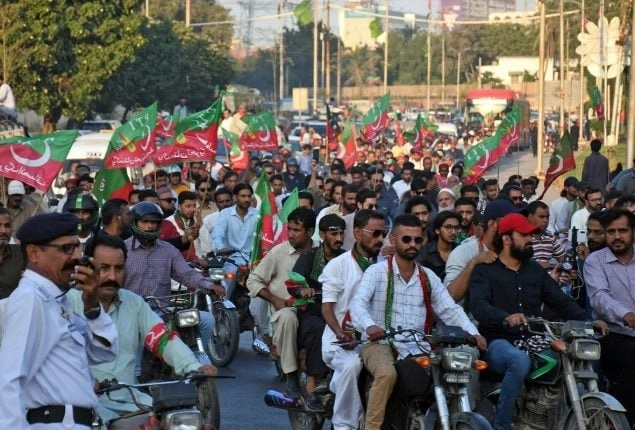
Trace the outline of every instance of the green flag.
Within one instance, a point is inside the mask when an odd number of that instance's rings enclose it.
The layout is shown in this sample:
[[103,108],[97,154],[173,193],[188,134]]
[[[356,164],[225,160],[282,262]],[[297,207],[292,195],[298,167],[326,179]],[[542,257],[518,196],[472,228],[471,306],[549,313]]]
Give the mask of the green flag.
[[94,186],[92,191],[101,207],[105,201],[114,198],[120,198],[127,201],[133,188],[125,168],[118,168],[116,169],[101,169],[95,178]]
[[376,17],[375,19],[370,22],[369,27],[371,34],[371,38],[375,39],[382,35],[384,31],[382,27],[381,21],[379,17]]
[[300,26],[305,26],[313,22],[313,16],[312,5],[310,0],[304,0],[294,7],[293,12]]

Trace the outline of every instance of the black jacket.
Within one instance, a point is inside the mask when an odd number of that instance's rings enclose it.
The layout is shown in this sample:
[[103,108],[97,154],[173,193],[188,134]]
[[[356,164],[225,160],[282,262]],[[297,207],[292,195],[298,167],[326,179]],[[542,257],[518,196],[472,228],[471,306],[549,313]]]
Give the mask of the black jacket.
[[479,322],[479,332],[489,341],[501,338],[512,341],[523,337],[519,327],[507,328],[502,325],[504,320],[509,314],[522,313],[526,316],[545,316],[545,305],[549,306],[562,320],[586,320],[585,311],[570,297],[563,293],[544,268],[532,260],[525,261],[518,272],[512,271],[498,260],[491,264],[480,264],[475,267],[470,277],[469,302],[470,309],[474,317]]

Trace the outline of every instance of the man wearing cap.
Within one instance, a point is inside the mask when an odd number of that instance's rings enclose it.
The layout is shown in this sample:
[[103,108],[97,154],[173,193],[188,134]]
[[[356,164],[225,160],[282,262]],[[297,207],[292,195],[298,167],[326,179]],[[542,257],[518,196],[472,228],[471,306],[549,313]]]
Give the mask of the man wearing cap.
[[305,175],[299,172],[299,167],[297,159],[294,157],[290,157],[287,161],[287,171],[282,173],[285,186],[286,189],[291,192],[296,188],[300,191],[306,189],[305,179]]
[[[0,429],[50,428],[90,429],[93,421],[93,409],[98,401],[93,389],[93,378],[87,365],[112,361],[117,355],[117,334],[115,326],[100,304],[97,295],[98,278],[92,267],[80,265],[81,253],[77,235],[78,221],[74,215],[67,213],[49,213],[35,216],[26,221],[16,234],[27,261],[27,268],[17,288],[11,295],[4,306],[3,330],[4,336],[0,345],[0,362],[4,364],[0,377]],[[72,280],[82,292],[83,316],[74,313],[65,294]]]
[[565,179],[564,184],[564,188],[560,194],[560,197],[551,203],[550,212],[549,225],[548,229],[556,234],[561,233],[565,233],[569,230],[571,218],[574,211],[574,206],[577,202],[578,191],[577,187],[579,182],[575,177],[571,176]]
[[479,219],[479,224],[483,225],[484,233],[479,239],[475,236],[469,238],[451,252],[447,260],[446,267],[445,285],[454,299],[458,301],[463,299],[468,293],[470,275],[477,264],[494,262],[497,256],[493,249],[493,241],[496,235],[499,220],[506,215],[519,211],[506,199],[496,199],[487,205],[485,212]]
[[26,191],[23,183],[17,180],[13,180],[8,183],[6,206],[12,216],[13,228],[17,231],[28,219],[34,215],[43,213],[42,209],[38,204],[37,206],[28,202],[24,197]]
[[512,429],[512,418],[516,400],[522,389],[525,378],[531,369],[532,362],[530,356],[522,350],[525,338],[527,321],[526,316],[537,316],[543,314],[543,303],[547,305],[561,318],[567,320],[586,320],[585,311],[577,305],[575,301],[564,293],[550,276],[537,262],[533,261],[532,235],[539,233],[540,229],[528,221],[524,214],[512,213],[501,218],[498,224],[498,231],[493,242],[494,250],[499,253],[497,260],[490,264],[478,264],[472,271],[469,284],[470,306],[473,315],[479,324],[479,330],[487,340],[489,345],[485,358],[491,370],[504,375],[494,420],[494,428],[504,430]]

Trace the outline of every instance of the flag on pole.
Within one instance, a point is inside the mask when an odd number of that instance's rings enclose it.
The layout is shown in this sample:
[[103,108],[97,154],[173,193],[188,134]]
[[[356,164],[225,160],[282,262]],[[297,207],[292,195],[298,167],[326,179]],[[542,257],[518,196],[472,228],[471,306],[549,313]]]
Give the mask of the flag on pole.
[[293,192],[287,197],[278,215],[279,224],[277,228],[275,237],[274,246],[283,242],[288,239],[288,217],[292,211],[299,207],[299,193],[297,188],[294,188]]
[[364,140],[369,142],[372,141],[380,135],[387,127],[389,123],[388,113],[390,98],[390,93],[388,92],[365,114],[362,120],[362,128],[361,133]]
[[132,184],[127,173],[127,169],[123,168],[119,168],[115,169],[101,169],[97,174],[92,191],[101,207],[105,201],[115,198],[120,198],[128,201],[129,195],[133,188]]
[[250,268],[255,268],[268,252],[273,248],[275,235],[274,226],[274,216],[276,207],[269,196],[270,190],[267,175],[263,172],[259,178],[256,188],[256,192],[262,200],[258,212],[258,217],[254,233],[252,249],[250,257]]
[[119,127],[114,131],[110,141],[108,154],[104,162],[105,168],[135,167],[142,166],[149,160],[151,156],[156,150],[156,142],[157,104],[156,102],[151,105],[136,113],[131,117],[129,121]]
[[371,36],[371,38],[375,39],[382,35],[384,33],[384,29],[382,27],[381,21],[379,17],[377,17],[369,23],[369,27]]
[[272,112],[268,111],[263,112],[247,116],[245,120],[247,127],[240,136],[239,143],[240,148],[245,151],[254,150],[254,151],[269,150],[275,150],[279,149],[278,135],[275,123],[275,119]]
[[331,112],[328,103],[326,105],[326,118],[327,116],[326,125],[326,144],[329,152],[333,152],[336,151],[339,145],[338,140],[338,136],[340,133],[340,128],[336,117]]
[[49,189],[60,171],[63,167],[69,152],[78,134],[78,130],[64,130],[49,134],[44,134],[33,137],[15,136],[0,140],[0,175],[9,178],[21,181],[33,187],[38,191],[45,192]]
[[347,119],[345,123],[344,128],[340,136],[340,141],[338,144],[338,150],[337,157],[343,161],[345,169],[349,169],[355,162],[357,158],[357,153],[356,134],[353,126],[350,120]]
[[593,107],[595,111],[597,118],[601,121],[605,121],[605,114],[602,96],[597,86],[595,86],[592,91],[592,95],[591,96]]
[[298,22],[299,26],[305,26],[313,22],[313,16],[312,5],[310,0],[303,0],[295,6],[293,12]]
[[571,145],[569,132],[565,129],[564,133],[557,144],[550,158],[549,165],[545,175],[545,182],[543,192],[537,200],[541,200],[544,196],[547,190],[557,177],[567,172],[575,169],[576,165],[573,151]]
[[218,98],[211,106],[204,110],[200,111],[188,116],[176,124],[174,131],[174,136],[167,141],[164,146],[157,150],[152,157],[155,164],[160,165],[166,165],[186,161],[206,161],[214,158],[216,154],[217,142],[217,132],[222,110],[222,99]]
[[236,134],[226,129],[222,128],[222,132],[224,137],[224,142],[228,152],[229,157],[228,160],[230,169],[238,172],[244,170],[248,167],[249,160],[246,151],[241,151],[239,144],[239,136]]
[[424,139],[427,135],[434,134],[439,127],[433,124],[426,118],[421,116],[421,112],[417,116],[414,127],[413,129],[403,133],[407,140],[411,142],[414,148],[424,148]]

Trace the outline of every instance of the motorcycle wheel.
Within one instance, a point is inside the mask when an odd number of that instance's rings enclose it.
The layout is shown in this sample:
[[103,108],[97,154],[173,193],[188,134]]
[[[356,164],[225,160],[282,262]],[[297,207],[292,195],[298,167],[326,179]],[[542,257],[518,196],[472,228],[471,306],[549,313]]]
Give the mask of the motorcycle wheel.
[[[625,413],[611,410],[604,402],[596,398],[588,398],[583,400],[582,406],[585,417],[588,421],[587,430],[612,430],[631,429]],[[578,428],[575,414],[572,410],[568,416],[565,423],[564,430],[575,430]]]
[[454,430],[492,430],[491,424],[481,415],[477,413],[471,412],[462,412],[454,414],[451,418],[451,428]]
[[324,423],[324,418],[320,416],[314,414],[295,411],[288,411],[288,415],[291,426],[293,430],[322,430]]
[[213,304],[213,311],[215,322],[215,326],[208,346],[211,362],[217,367],[225,367],[233,361],[237,353],[240,337],[239,317],[236,309],[228,309],[221,302]]
[[198,408],[202,416],[203,424],[211,425],[215,429],[220,429],[220,406],[218,394],[214,379],[207,379],[198,385]]

